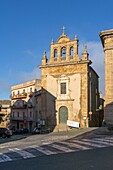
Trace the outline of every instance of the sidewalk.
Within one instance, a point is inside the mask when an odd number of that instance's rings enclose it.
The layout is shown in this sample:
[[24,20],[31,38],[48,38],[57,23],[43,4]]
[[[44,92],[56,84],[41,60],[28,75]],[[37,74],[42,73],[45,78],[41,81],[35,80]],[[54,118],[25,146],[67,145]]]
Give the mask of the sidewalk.
[[59,137],[63,135],[65,135],[69,138],[72,137],[76,137],[83,134],[87,133],[92,132],[98,129],[98,127],[89,127],[91,128],[87,128],[73,129],[68,131],[54,132],[47,134],[51,136],[51,135],[54,136],[59,136]]
[[113,135],[113,130],[109,131],[111,130],[108,130],[108,127],[98,127],[100,128],[96,130],[95,133],[95,134],[100,135]]
[[14,135],[10,138],[6,138],[4,139],[0,138],[0,144],[1,144],[14,141],[18,141],[23,140],[23,142],[29,140],[29,141],[39,139],[37,140],[46,141],[50,141],[54,142],[55,141],[59,141],[67,139],[74,137],[80,137],[82,135],[87,135],[91,134],[96,135],[111,135],[113,134],[113,130],[111,133],[107,128],[108,127],[92,127],[88,128],[74,129],[68,131],[54,132],[49,133],[45,134],[40,134],[34,135],[27,133],[29,134],[24,134]]
[[82,136],[83,138],[83,134],[86,138],[86,135],[90,135],[94,137],[98,135],[112,135],[113,133],[113,131],[110,132],[107,128],[108,127],[89,127],[91,128],[87,128],[81,129],[83,128],[79,129],[73,129],[69,131],[59,132],[54,132],[44,135],[45,136],[47,141],[48,141],[48,139],[54,142],[55,141],[65,140],[71,138],[75,137],[80,138]]

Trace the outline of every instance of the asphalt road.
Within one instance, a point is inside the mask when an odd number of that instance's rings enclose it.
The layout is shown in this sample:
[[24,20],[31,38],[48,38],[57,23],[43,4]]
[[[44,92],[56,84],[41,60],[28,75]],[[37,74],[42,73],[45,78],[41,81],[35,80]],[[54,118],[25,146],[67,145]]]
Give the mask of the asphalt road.
[[[74,170],[90,170],[88,169],[103,170],[112,170],[113,168],[113,162],[112,164],[113,156],[113,148],[109,146],[113,146],[113,135],[108,135],[110,134],[104,135],[100,135],[100,133],[98,130],[99,134],[94,132],[96,131],[94,130],[89,133],[89,129],[88,132],[84,133],[80,133],[83,131],[77,131],[76,134],[73,131],[69,133],[66,132],[49,134],[43,135],[25,136],[24,138],[20,136],[14,136],[8,143],[7,141],[0,144],[0,170],[11,170],[20,170],[18,169],[25,170],[36,170],[34,169],[41,170],[57,170],[55,169],[62,170]],[[15,140],[19,137],[22,139]]]
[[98,149],[88,150],[76,152],[59,154],[55,155],[46,156],[33,158],[34,159],[19,160],[10,162],[0,163],[0,169],[3,170],[112,170],[113,168],[113,147],[109,147],[105,148],[102,148]]

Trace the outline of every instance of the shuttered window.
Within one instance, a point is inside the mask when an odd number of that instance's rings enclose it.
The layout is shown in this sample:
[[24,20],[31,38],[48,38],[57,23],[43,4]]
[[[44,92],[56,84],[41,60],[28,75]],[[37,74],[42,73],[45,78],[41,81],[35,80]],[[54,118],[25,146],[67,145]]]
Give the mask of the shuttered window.
[[66,83],[61,83],[61,94],[66,94]]

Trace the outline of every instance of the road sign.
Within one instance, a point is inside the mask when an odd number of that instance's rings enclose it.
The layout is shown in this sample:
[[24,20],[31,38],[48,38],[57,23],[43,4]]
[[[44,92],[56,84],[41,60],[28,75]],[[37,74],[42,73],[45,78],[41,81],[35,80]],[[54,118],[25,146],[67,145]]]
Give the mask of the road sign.
[[92,115],[92,112],[89,112],[89,115]]
[[27,120],[25,118],[24,120],[24,124],[26,125],[27,124]]

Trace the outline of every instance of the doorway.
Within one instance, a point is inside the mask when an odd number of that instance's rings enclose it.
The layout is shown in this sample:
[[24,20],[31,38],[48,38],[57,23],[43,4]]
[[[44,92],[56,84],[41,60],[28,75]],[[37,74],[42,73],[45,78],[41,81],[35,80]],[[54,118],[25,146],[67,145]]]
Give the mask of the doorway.
[[59,124],[67,124],[68,116],[68,110],[66,106],[61,106],[59,109]]

